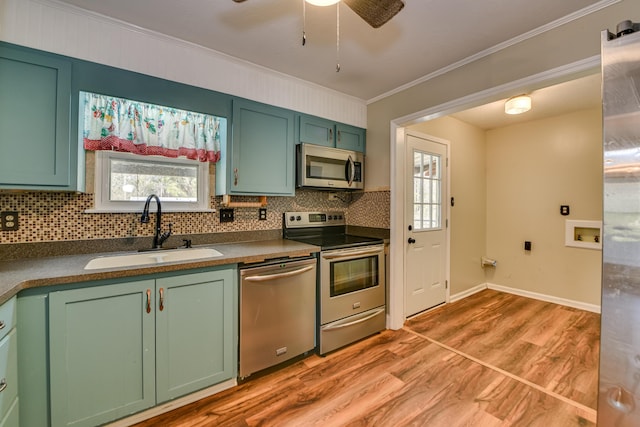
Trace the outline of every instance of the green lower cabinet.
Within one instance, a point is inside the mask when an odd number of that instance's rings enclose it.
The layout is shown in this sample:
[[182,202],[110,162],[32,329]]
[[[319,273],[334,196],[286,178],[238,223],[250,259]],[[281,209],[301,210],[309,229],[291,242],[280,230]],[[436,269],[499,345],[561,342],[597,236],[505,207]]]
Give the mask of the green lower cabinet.
[[93,426],[115,420],[235,377],[235,290],[235,269],[225,269],[53,292],[49,294],[50,396],[52,426]]
[[233,338],[235,312],[234,308],[233,287],[235,270],[225,270],[214,273],[201,273],[158,279],[156,285],[158,299],[162,290],[163,305],[157,304],[156,310],[156,383],[157,403],[161,403],[231,378],[235,376]]
[[53,426],[93,426],[143,410],[155,405],[155,346],[154,315],[151,298],[155,292],[155,280],[141,281],[70,290],[51,293],[49,302],[50,316],[50,362],[51,418]]
[[0,427],[20,427],[19,418],[19,400],[16,398],[5,416],[0,422]]

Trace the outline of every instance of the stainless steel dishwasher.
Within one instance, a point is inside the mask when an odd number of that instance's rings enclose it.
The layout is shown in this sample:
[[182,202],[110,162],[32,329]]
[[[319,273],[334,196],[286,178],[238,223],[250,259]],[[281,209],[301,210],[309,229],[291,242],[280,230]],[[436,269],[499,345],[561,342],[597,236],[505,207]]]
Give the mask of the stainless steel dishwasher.
[[317,262],[316,258],[276,261],[255,266],[245,266],[240,268],[240,335],[239,376],[242,380],[251,374],[298,356],[315,348],[316,292]]

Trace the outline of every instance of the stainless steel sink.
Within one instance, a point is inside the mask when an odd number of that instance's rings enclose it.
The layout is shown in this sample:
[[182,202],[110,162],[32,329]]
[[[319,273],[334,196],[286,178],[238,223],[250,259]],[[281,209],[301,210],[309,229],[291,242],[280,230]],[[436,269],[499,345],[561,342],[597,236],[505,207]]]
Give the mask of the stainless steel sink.
[[97,257],[90,260],[84,267],[85,270],[126,267],[150,265],[173,262],[188,261],[208,258],[221,257],[223,254],[212,248],[191,248],[187,249],[165,250],[134,253],[122,255]]

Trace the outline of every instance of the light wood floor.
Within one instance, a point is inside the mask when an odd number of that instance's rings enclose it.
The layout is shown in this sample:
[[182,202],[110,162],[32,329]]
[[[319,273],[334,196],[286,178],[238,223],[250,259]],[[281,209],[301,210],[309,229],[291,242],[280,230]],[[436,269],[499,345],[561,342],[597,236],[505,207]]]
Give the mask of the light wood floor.
[[485,290],[466,299],[432,310],[407,321],[403,330],[386,331],[324,357],[312,356],[266,376],[256,378],[231,389],[139,424],[138,427],[159,426],[444,426],[541,426],[546,427],[595,426],[597,393],[600,315],[490,290]]

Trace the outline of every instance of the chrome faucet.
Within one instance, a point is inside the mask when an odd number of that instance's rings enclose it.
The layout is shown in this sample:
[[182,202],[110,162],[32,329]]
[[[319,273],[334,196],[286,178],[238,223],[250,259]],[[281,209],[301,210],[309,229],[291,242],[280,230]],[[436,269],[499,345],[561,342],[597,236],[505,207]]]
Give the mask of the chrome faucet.
[[153,249],[162,249],[162,243],[168,239],[172,232],[172,224],[168,224],[169,231],[162,234],[161,225],[161,203],[159,198],[156,194],[152,194],[147,197],[142,214],[141,219],[140,218],[141,223],[149,223],[149,206],[152,199],[155,199],[157,205],[156,218],[155,231],[153,243]]

